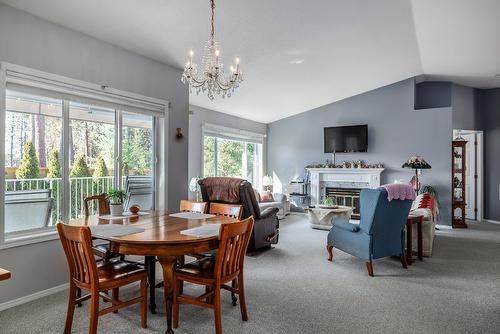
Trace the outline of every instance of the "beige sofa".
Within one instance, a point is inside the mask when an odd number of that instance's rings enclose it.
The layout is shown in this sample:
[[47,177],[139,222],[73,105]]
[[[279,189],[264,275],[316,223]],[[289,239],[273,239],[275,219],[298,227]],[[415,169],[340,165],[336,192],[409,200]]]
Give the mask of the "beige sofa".
[[[434,203],[429,203],[429,198],[424,198],[424,195],[419,195],[413,203],[411,210],[412,214],[424,216],[423,221],[423,256],[428,257],[432,255],[433,244],[435,233],[435,227],[437,219],[438,212],[438,208],[436,200],[432,197],[431,200]],[[413,223],[412,227],[413,229],[412,233],[413,239],[412,243],[413,247],[413,251],[417,252],[417,225]],[[429,196],[428,194],[425,195]]]

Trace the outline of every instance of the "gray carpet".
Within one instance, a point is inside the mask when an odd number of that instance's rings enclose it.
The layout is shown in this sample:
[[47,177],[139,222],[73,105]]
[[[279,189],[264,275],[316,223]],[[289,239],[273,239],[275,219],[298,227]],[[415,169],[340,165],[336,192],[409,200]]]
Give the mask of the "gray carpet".
[[[407,270],[403,270],[398,260],[390,258],[374,261],[375,278],[368,278],[364,263],[349,255],[336,250],[334,263],[326,262],[325,243],[327,232],[309,229],[304,215],[294,215],[283,219],[279,245],[274,249],[253,257],[248,257],[246,263],[246,281],[247,303],[250,319],[246,323],[241,321],[239,307],[232,307],[229,294],[223,295],[223,329],[225,333],[454,333],[500,333],[500,226],[486,223],[472,224],[468,230],[443,229],[437,232],[433,257],[417,262]],[[66,293],[59,293],[0,313],[0,333],[62,333],[66,310]],[[158,315],[149,315],[147,330],[141,330],[138,308],[134,306],[100,318],[98,330],[102,333],[143,333],[164,332],[165,324],[163,309]],[[191,306],[181,306],[180,326],[176,333],[214,333],[212,311]],[[88,329],[88,312],[86,306],[75,311],[73,333],[86,333]],[[157,290],[158,304],[162,305],[162,290]],[[124,294],[130,294],[137,290],[132,286]],[[201,291],[188,286],[187,291]]]

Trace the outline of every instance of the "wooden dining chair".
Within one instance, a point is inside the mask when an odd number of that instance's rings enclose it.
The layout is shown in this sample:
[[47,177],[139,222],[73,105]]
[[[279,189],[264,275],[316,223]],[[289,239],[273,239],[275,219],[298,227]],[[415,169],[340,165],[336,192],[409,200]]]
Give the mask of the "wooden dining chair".
[[[91,298],[90,313],[90,324],[89,333],[93,334],[97,333],[98,317],[136,303],[141,303],[141,324],[142,328],[147,328],[147,272],[140,265],[121,261],[103,262],[97,265],[92,250],[92,244],[90,228],[85,226],[74,226],[58,223],[57,228],[62,245],[67,259],[70,275],[70,281],[69,298],[64,333],[69,334],[71,330],[75,305]],[[119,288],[135,282],[140,282],[141,293],[139,297],[124,301],[119,300]],[[112,306],[99,310],[99,296],[112,304]],[[82,297],[77,297],[77,288],[87,290],[91,293]],[[112,290],[112,297],[108,296],[105,291]]]
[[207,209],[207,203],[205,202],[195,202],[187,200],[181,200],[180,203],[180,211],[183,212],[189,212],[206,213]]
[[89,218],[90,214],[90,206],[92,202],[97,201],[97,212],[99,215],[103,215],[110,214],[110,208],[105,193],[100,193],[102,194],[87,196],[83,201],[84,216]]
[[221,203],[216,203],[214,202],[210,204],[209,213],[211,214],[231,217],[240,220],[243,213],[243,209],[242,205],[238,205]]
[[[85,218],[89,217],[91,213],[90,207],[93,202],[97,202],[97,215],[105,215],[110,214],[110,210],[109,203],[104,192],[100,194],[88,196],[83,201],[84,214]],[[106,262],[113,258],[120,257],[121,260],[124,260],[124,255],[116,253],[111,252],[109,249],[109,242],[101,243],[93,246],[93,254],[101,258]]]
[[[244,289],[244,278],[243,272],[245,255],[247,250],[253,227],[254,222],[253,217],[249,217],[248,219],[233,223],[221,224],[219,248],[216,258],[206,258],[188,263],[174,271],[173,327],[177,329],[179,320],[179,303],[187,303],[207,308],[214,309],[216,333],[221,334],[222,330],[221,309],[221,289],[225,289],[240,296],[240,309],[243,322],[248,320]],[[181,284],[183,281],[206,286],[205,293],[197,297],[190,297],[181,294],[180,289]],[[228,282],[232,282],[232,286],[227,285]]]

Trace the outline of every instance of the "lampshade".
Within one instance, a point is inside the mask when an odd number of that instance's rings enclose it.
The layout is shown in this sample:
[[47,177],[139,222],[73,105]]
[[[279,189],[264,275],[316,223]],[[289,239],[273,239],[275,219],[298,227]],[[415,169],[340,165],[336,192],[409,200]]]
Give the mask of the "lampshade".
[[267,175],[263,177],[262,184],[264,186],[272,186],[273,184],[273,178],[271,176]]
[[402,166],[402,168],[421,169],[431,169],[431,166],[425,160],[425,159],[420,156],[411,156]]

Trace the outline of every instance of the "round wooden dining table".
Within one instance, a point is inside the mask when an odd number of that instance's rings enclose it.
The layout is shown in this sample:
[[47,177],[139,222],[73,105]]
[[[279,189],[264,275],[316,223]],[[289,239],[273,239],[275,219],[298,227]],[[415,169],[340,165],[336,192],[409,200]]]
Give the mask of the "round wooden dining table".
[[[163,281],[166,310],[167,328],[166,333],[170,334],[174,333],[172,329],[173,274],[175,268],[181,256],[213,250],[218,248],[218,235],[202,236],[183,235],[181,231],[198,227],[208,224],[233,222],[237,219],[224,216],[219,216],[203,219],[189,219],[170,216],[172,212],[166,211],[154,211],[144,214],[109,219],[96,216],[72,220],[68,224],[76,226],[90,226],[94,238],[110,241],[110,251],[120,254],[146,256],[149,275],[150,295],[150,309],[155,314],[155,300],[154,296],[155,280],[154,259],[158,258],[163,270]],[[115,224],[128,226],[131,233],[119,236],[113,235],[118,233],[109,232],[108,226],[101,229],[92,226],[113,225]],[[124,228],[122,233],[127,233]]]

